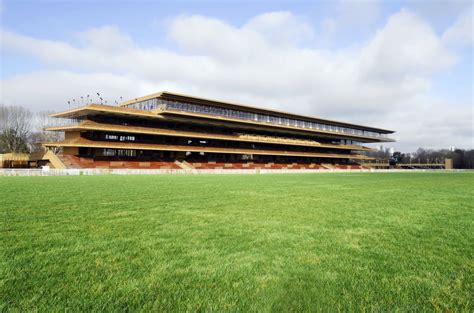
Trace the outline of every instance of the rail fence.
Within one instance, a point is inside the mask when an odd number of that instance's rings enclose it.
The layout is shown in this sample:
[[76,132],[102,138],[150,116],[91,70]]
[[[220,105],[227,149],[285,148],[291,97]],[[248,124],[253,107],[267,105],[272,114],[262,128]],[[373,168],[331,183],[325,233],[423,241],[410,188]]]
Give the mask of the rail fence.
[[92,175],[150,175],[173,174],[277,174],[300,173],[337,173],[346,172],[350,173],[365,172],[427,172],[425,171],[435,172],[446,171],[441,169],[419,169],[415,170],[411,169],[330,169],[202,169],[198,170],[170,169],[0,169],[0,176],[69,176]]

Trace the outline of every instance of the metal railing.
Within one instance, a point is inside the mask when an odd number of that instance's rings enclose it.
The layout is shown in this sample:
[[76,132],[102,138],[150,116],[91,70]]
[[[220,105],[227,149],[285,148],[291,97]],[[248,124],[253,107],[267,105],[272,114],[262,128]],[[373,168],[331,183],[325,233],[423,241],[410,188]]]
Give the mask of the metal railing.
[[[359,169],[195,169],[191,170],[177,169],[51,169],[47,170],[41,169],[0,169],[0,177],[5,176],[79,176],[83,175],[87,176],[94,175],[152,175],[175,174],[284,174],[307,173],[327,173],[348,172],[352,173],[361,172],[424,172],[428,171],[433,172],[437,172],[446,171],[443,169]],[[466,170],[450,170],[453,171],[468,171]]]
[[380,133],[352,128],[313,122],[293,119],[269,115],[260,114],[248,112],[199,105],[174,102],[170,102],[160,108],[163,110],[169,110],[189,112],[230,118],[256,122],[287,126],[306,129],[319,130],[339,134],[378,138],[388,139],[388,135]]
[[44,128],[54,127],[67,126],[77,125],[85,120],[85,118],[49,118]]

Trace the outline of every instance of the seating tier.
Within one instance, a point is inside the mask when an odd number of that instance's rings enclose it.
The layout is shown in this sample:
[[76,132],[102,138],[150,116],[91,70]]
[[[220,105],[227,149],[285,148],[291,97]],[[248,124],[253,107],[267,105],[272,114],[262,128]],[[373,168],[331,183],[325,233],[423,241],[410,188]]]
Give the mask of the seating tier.
[[98,160],[90,158],[85,158],[69,155],[64,155],[62,159],[67,160],[65,163],[67,167],[72,168],[118,168],[141,169],[180,169],[179,165],[176,165],[174,161],[166,161],[162,160],[158,161],[123,161],[115,160],[117,161]]
[[[90,158],[86,158],[69,155],[63,155],[61,158],[68,168],[119,168],[142,169],[182,169],[172,160],[143,161],[119,160],[103,160]],[[197,160],[191,161],[186,161],[196,169],[216,169],[220,170],[231,169],[263,169],[267,170],[298,169],[328,169],[320,164],[314,163],[306,163],[260,162],[246,161],[234,162],[201,161]],[[332,166],[336,169],[342,169],[346,170],[355,169],[362,169],[363,167],[358,164],[333,164]]]

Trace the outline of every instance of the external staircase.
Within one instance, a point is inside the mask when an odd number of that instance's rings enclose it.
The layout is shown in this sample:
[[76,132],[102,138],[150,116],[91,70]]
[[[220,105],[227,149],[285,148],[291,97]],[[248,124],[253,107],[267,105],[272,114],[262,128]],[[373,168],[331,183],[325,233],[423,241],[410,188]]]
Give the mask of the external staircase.
[[72,160],[67,156],[62,155],[58,155],[58,157],[66,167],[66,168],[71,169],[78,169],[83,168],[76,163]]
[[53,152],[49,150],[43,155],[42,159],[47,160],[53,168],[58,169],[64,169],[68,168],[67,166],[60,157]]
[[181,161],[176,160],[175,163],[178,166],[182,169],[187,171],[194,172],[196,171],[196,169],[193,165],[186,161],[185,160]]
[[321,165],[324,169],[328,169],[332,170],[336,169],[332,164],[326,163],[321,163]]

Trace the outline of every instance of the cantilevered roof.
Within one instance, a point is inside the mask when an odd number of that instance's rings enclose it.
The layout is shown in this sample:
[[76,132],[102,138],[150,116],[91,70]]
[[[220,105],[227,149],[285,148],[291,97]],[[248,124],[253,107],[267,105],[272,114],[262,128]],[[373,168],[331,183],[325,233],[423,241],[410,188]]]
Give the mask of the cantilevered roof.
[[285,117],[286,118],[296,119],[339,126],[342,127],[349,127],[364,130],[390,134],[396,131],[373,127],[371,127],[358,124],[355,124],[332,120],[296,114],[283,111],[266,109],[253,106],[246,105],[224,101],[215,100],[171,92],[165,91],[160,92],[137,98],[121,103],[120,106],[125,106],[142,101],[156,98],[180,102],[205,105],[236,110],[269,115]]

